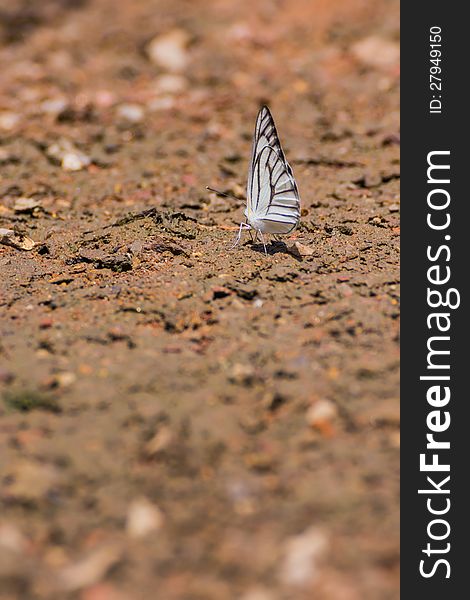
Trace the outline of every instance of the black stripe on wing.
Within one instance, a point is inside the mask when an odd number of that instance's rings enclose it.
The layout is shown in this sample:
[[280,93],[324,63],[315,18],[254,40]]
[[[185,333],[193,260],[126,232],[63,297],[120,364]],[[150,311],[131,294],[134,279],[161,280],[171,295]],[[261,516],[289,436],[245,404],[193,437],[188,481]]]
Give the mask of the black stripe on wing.
[[[281,194],[285,194],[293,192],[297,194],[298,192],[296,184],[295,187],[288,188],[286,189],[282,189],[278,191],[274,192],[273,197]],[[291,183],[295,183],[295,179],[294,181]]]

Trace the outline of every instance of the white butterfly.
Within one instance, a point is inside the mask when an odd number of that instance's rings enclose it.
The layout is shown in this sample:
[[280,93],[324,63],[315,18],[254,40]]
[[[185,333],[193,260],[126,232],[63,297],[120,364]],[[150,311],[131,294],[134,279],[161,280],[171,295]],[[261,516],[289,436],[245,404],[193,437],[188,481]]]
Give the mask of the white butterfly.
[[243,229],[255,231],[255,242],[259,233],[266,254],[266,246],[263,233],[276,234],[288,234],[294,231],[300,221],[300,198],[293,172],[284,155],[279,139],[272,115],[267,107],[263,105],[258,115],[255,128],[252,153],[248,176],[247,189],[247,205],[245,211],[246,222],[242,222],[234,246],[239,244]]

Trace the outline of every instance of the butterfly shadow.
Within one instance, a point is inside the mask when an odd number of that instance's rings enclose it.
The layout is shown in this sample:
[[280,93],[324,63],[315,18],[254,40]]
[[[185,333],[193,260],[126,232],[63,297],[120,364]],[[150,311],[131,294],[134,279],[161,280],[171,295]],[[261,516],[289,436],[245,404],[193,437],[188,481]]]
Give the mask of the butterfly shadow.
[[[302,262],[302,257],[297,255],[290,251],[286,243],[282,241],[272,240],[266,244],[266,250],[268,255],[283,254],[288,255],[294,258],[300,262]],[[250,246],[255,251],[265,255],[265,249],[263,244],[259,242],[247,241],[244,245]]]

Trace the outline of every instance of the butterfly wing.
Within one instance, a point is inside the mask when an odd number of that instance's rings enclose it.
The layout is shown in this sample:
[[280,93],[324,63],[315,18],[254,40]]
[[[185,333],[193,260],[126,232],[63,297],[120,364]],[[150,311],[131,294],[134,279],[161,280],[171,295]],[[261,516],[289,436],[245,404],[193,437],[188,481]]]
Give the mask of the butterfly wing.
[[262,231],[270,233],[288,233],[294,230],[300,219],[300,198],[296,182],[291,168],[284,155],[271,113],[267,107],[263,107],[259,112],[255,128],[252,154],[249,171],[247,189],[247,215],[249,222]]

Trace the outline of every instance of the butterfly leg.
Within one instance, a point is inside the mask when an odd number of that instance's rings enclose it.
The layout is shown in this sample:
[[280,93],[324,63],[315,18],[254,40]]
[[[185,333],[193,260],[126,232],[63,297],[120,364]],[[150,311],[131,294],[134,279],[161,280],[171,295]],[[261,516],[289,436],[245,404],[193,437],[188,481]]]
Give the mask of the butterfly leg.
[[229,249],[233,249],[234,248],[240,243],[242,232],[243,229],[251,229],[250,225],[244,222],[241,222],[240,224],[239,231],[234,243],[231,245]]
[[260,233],[261,240],[263,244],[264,250],[266,256],[268,255],[265,241],[262,233],[260,229],[259,231],[259,235]]
[[235,241],[230,247],[230,249],[232,249],[236,247],[240,242],[242,233],[243,225],[243,221],[240,225],[237,237],[236,237]]

